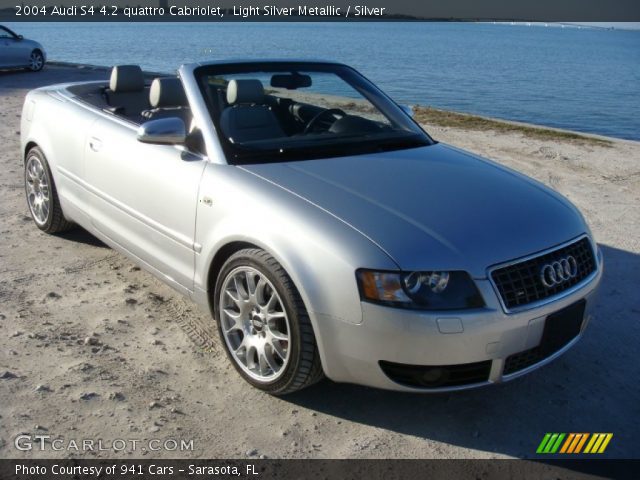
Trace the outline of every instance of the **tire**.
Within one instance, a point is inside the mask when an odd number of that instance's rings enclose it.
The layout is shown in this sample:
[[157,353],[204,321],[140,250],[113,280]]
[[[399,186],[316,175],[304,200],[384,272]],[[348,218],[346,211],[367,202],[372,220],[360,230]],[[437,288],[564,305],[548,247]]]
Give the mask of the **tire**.
[[[301,298],[291,279],[279,263],[265,251],[258,249],[243,249],[232,255],[224,264],[216,281],[214,302],[214,314],[220,337],[231,362],[239,373],[249,384],[272,395],[282,395],[292,393],[318,382],[324,377],[312,325]],[[253,298],[251,294],[250,277],[253,287]]]
[[73,228],[74,224],[65,219],[59,200],[49,165],[44,154],[38,146],[29,150],[25,158],[25,166],[24,173],[26,198],[30,213],[32,218],[39,229],[49,234],[63,232]]
[[40,50],[36,49],[31,52],[29,59],[30,64],[27,70],[29,71],[36,72],[41,71],[45,64],[44,54]]

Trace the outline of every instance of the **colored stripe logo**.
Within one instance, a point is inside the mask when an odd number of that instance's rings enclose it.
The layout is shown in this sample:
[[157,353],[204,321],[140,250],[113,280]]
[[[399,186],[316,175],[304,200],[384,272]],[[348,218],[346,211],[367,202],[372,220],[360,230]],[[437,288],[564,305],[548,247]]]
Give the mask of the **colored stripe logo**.
[[546,433],[538,447],[535,453],[542,454],[603,454],[613,437],[613,433]]

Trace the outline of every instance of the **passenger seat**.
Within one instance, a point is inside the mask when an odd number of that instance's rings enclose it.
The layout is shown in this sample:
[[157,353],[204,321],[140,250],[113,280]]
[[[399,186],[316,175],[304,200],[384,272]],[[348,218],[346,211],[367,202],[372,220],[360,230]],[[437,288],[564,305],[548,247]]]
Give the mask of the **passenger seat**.
[[151,86],[149,96],[149,102],[152,108],[141,113],[145,121],[150,120],[173,117],[181,118],[189,129],[191,124],[192,116],[183,86],[179,78],[175,77],[155,78]]
[[140,67],[136,65],[119,65],[112,68],[109,86],[105,91],[105,96],[111,112],[138,121],[142,111],[149,108],[148,96],[145,91],[144,76]]
[[239,143],[277,138],[285,136],[284,132],[271,108],[265,104],[265,97],[262,83],[256,79],[243,79],[241,80],[231,80],[227,86],[226,98],[229,106],[223,110],[220,119],[221,128],[225,136],[233,143]]

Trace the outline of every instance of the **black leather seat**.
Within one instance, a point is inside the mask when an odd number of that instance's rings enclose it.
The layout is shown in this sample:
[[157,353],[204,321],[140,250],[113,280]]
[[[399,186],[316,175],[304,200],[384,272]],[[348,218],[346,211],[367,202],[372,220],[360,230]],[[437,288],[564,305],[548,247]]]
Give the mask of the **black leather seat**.
[[192,116],[183,86],[180,80],[176,77],[166,77],[153,79],[149,94],[149,102],[153,108],[142,112],[142,116],[145,121],[150,120],[173,117],[181,118],[189,129],[191,124]]
[[222,132],[232,143],[242,143],[286,136],[271,108],[265,104],[265,97],[262,83],[255,79],[245,79],[243,80],[231,80],[227,86],[226,98],[229,106],[223,110],[220,120]]
[[127,117],[133,120],[139,120],[142,111],[149,108],[149,104],[148,95],[145,90],[144,77],[143,73],[140,67],[136,65],[121,65],[112,67],[109,86],[105,91],[105,96],[110,109],[113,113]]

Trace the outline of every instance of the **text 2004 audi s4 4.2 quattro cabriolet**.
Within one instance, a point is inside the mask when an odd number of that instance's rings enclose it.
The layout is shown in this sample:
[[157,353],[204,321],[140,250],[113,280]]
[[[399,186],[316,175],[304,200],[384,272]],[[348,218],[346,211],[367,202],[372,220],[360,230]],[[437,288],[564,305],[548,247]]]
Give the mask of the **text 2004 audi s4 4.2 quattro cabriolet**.
[[354,69],[338,63],[299,61],[231,61],[181,66],[176,76],[156,78],[148,85],[139,66],[114,66],[109,81],[58,85],[30,91],[24,103],[21,135],[28,206],[38,228],[51,234],[79,225],[120,251],[171,286],[211,310],[230,360],[248,383],[273,394],[291,393],[323,378],[389,389],[427,392],[464,389],[513,379],[549,362],[574,345],[586,327],[602,271],[602,256],[581,214],[561,195],[533,180],[493,162],[433,140],[410,115]]

